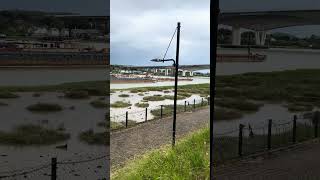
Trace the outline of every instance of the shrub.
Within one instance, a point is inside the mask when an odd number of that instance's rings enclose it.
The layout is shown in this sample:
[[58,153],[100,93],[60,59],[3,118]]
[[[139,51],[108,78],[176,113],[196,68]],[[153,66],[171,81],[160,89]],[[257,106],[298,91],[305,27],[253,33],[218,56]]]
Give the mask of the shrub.
[[57,130],[49,129],[40,126],[34,125],[21,125],[14,128],[15,129],[11,132],[0,132],[0,144],[15,145],[43,145],[54,144],[61,141],[64,141],[70,138],[70,135]]
[[120,94],[119,97],[129,97],[131,95],[125,94]]
[[145,108],[149,107],[149,104],[147,103],[136,103],[135,106],[141,108]]
[[96,100],[95,100],[90,103],[93,107],[98,108],[107,108],[107,102],[106,101],[98,100],[100,99]]
[[89,97],[89,95],[88,91],[70,91],[65,93],[65,97],[73,99],[84,99]]
[[10,92],[4,91],[0,91],[0,99],[6,99],[17,98],[20,96],[18,95]]
[[79,137],[81,141],[83,141],[89,144],[102,145],[104,145],[109,144],[109,140],[108,133],[104,132],[96,133],[92,130],[87,130],[89,131],[85,131],[81,133],[80,133]]
[[130,106],[133,105],[127,102],[117,101],[111,104],[112,109],[113,108],[125,108]]
[[166,99],[165,97],[164,99],[164,97],[160,95],[161,96],[157,95],[152,95],[154,96],[147,96],[143,97],[143,100],[150,101],[162,101]]
[[63,109],[60,105],[56,104],[44,103],[36,103],[38,104],[31,105],[26,108],[30,111],[48,112],[52,112],[61,111]]

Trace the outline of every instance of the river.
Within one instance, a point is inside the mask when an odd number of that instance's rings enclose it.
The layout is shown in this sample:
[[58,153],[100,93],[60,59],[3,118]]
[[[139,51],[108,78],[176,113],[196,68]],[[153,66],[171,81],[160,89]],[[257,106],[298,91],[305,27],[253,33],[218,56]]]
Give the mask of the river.
[[[249,72],[265,72],[287,70],[292,70],[300,68],[320,68],[320,63],[319,59],[320,55],[320,50],[301,50],[279,49],[253,49],[252,51],[257,53],[266,54],[268,59],[264,62],[254,63],[217,63],[217,75],[224,75],[237,74]],[[92,81],[95,80],[105,80],[108,76],[107,69],[103,67],[99,68],[32,68],[0,69],[0,85],[34,85],[57,84],[67,82]],[[160,82],[162,83],[144,84],[111,84],[111,88],[116,89],[145,86],[160,86],[174,84],[171,82]],[[247,53],[246,49],[238,50],[240,49],[219,49],[218,53]],[[188,82],[180,82],[183,84],[198,82],[202,83],[203,81],[199,79]]]

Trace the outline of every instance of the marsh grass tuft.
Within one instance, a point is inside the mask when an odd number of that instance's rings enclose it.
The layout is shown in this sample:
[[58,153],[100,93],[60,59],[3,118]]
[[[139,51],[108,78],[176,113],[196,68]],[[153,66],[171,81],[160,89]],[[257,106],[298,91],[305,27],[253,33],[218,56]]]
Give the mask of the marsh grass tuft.
[[128,102],[117,101],[111,104],[112,109],[113,108],[124,108],[129,107],[133,104],[131,104]]
[[0,132],[0,144],[13,145],[43,145],[54,144],[58,142],[64,141],[70,138],[70,135],[61,131],[61,130],[48,129],[41,126],[33,125],[21,125],[16,127],[15,127],[12,132]]
[[63,110],[62,106],[58,105],[60,104],[46,103],[36,103],[38,104],[34,104],[27,107],[25,108],[28,109],[29,111],[38,112],[54,112],[61,111]]

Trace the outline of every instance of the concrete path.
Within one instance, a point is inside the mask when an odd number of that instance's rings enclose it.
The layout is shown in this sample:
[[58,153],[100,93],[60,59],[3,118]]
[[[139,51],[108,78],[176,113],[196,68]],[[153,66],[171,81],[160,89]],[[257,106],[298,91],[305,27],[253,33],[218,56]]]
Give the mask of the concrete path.
[[[113,167],[123,165],[127,160],[132,159],[136,155],[142,154],[147,151],[161,146],[167,144],[171,144],[172,140],[172,117],[169,117],[158,120],[147,122],[134,127],[117,132],[113,132],[110,137],[111,139],[110,149],[111,155],[111,166]],[[177,128],[176,130],[177,138],[180,138],[185,135],[191,132],[207,126],[209,122],[209,107],[192,112],[182,113],[177,115]]]

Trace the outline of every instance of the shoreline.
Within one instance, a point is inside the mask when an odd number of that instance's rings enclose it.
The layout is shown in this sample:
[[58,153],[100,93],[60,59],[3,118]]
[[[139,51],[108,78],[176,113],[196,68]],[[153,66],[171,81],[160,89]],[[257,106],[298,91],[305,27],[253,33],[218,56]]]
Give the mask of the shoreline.
[[18,66],[0,66],[0,69],[18,69],[22,68],[22,69],[26,68],[31,69],[46,68],[50,69],[51,68],[55,69],[62,68],[60,69],[76,68],[80,68],[78,69],[85,68],[83,69],[92,68],[106,68],[110,65],[75,65],[59,66],[44,65],[34,66],[22,66],[16,65]]

